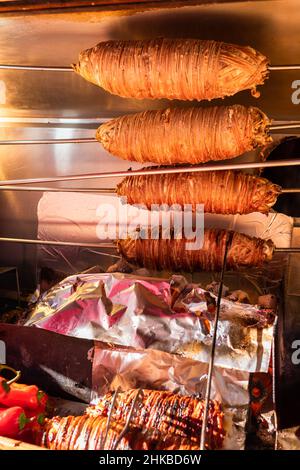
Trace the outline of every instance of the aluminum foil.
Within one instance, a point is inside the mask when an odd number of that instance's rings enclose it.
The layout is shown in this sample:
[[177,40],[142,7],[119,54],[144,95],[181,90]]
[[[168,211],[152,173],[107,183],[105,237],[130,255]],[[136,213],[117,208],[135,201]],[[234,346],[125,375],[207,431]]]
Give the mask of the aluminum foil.
[[278,432],[277,439],[277,450],[300,450],[300,426],[297,426],[292,428],[284,429]]
[[[94,353],[92,375],[93,379],[92,386],[92,403],[96,403],[99,397],[110,390],[116,390],[119,386],[122,391],[134,388],[142,388],[171,391],[186,395],[196,395],[204,399],[207,377],[207,364],[167,353],[153,350],[137,350],[132,348],[114,347],[108,345],[100,344],[95,346]],[[249,381],[249,373],[245,372],[215,367],[212,379],[211,399],[216,399],[222,403],[224,414],[224,424],[226,435],[224,442],[224,449],[240,450],[244,448],[245,440],[245,430],[247,419],[249,403],[248,385]]]
[[[100,340],[106,342],[138,348],[153,349],[174,353],[206,363],[209,361],[216,305],[216,296],[196,285],[188,284],[183,276],[173,276],[169,281],[161,279],[140,277],[118,273],[84,274],[69,277],[54,287],[34,308],[26,325],[35,326],[58,333],[83,338]],[[224,298],[221,303],[220,319],[218,329],[215,365],[220,367],[255,372],[267,372],[269,364],[276,317],[271,309],[264,309],[252,305],[230,301]]]

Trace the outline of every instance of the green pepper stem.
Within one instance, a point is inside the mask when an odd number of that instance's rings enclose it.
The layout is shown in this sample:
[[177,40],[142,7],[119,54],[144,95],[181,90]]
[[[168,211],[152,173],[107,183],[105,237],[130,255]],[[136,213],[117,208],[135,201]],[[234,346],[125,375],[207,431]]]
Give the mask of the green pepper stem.
[[8,381],[6,381],[8,385],[10,385],[15,382],[19,380],[21,376],[21,371],[18,371],[11,367],[3,364],[0,364],[0,371],[4,370],[8,370],[14,373],[15,375],[15,377],[14,377]]

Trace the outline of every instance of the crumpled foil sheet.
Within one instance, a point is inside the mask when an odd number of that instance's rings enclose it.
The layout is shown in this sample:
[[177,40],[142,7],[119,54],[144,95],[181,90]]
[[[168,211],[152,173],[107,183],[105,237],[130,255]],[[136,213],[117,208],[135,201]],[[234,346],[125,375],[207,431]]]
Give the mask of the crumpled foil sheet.
[[296,427],[285,429],[279,431],[277,437],[277,450],[300,450],[300,426],[296,426]]
[[[119,387],[121,391],[136,388],[167,390],[186,395],[196,395],[200,398],[204,398],[207,379],[207,364],[190,359],[155,350],[139,350],[130,348],[106,346],[102,344],[97,344],[94,351],[92,375],[93,379],[92,386],[92,403],[96,403],[99,397],[111,390],[115,390]],[[212,380],[211,399],[216,399],[222,403],[224,414],[224,423],[226,434],[224,442],[224,449],[243,450],[245,443],[245,429],[248,415],[249,401],[248,385],[249,381],[249,372],[214,367]]]
[[[196,285],[188,284],[183,276],[173,276],[170,281],[156,278],[147,278],[118,273],[86,274],[70,276],[50,290],[43,300],[36,305],[27,321],[25,326],[35,326],[62,334],[140,348],[149,348],[179,354],[205,363],[209,362],[214,320],[216,309],[216,296]],[[274,327],[276,317],[272,310],[222,299],[215,359],[215,366],[253,372],[267,372],[269,364]]]

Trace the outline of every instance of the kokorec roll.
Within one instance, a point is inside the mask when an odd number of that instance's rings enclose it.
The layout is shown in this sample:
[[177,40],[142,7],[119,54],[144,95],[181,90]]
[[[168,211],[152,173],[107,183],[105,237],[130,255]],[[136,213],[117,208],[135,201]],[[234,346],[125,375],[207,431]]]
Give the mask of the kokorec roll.
[[126,177],[117,187],[117,194],[122,197],[126,197],[126,202],[130,204],[143,204],[149,209],[155,209],[155,204],[162,208],[164,203],[170,207],[174,205],[192,205],[193,210],[197,209],[197,204],[204,204],[204,212],[223,214],[244,214],[255,212],[268,213],[271,207],[275,204],[277,197],[281,191],[280,187],[264,178],[237,171],[215,171],[215,172],[167,173],[149,175],[131,176]]
[[162,98],[186,100],[209,100],[233,95],[242,90],[250,89],[253,95],[257,97],[256,87],[263,84],[268,75],[268,60],[264,55],[250,47],[230,44],[211,40],[158,38],[149,40],[121,40],[101,42],[94,47],[84,51],[80,54],[78,63],[73,65],[74,70],[87,80],[116,95],[140,99],[147,98],[151,99]]
[[267,131],[270,121],[266,115],[257,108],[238,105],[226,106],[200,108],[194,107],[169,109],[156,111],[152,110],[130,115],[125,115],[102,124],[97,130],[96,138],[108,152],[125,160],[156,163],[160,165],[168,165],[180,163],[198,164],[213,160],[218,161],[236,157],[259,146],[263,146],[272,141]]
[[118,240],[117,244],[119,252],[128,262],[142,266],[149,269],[158,270],[183,271],[192,272],[196,270],[213,271],[220,271],[222,268],[227,238],[229,241],[229,246],[227,256],[227,269],[235,270],[244,267],[261,266],[266,261],[271,261],[275,246],[271,240],[265,240],[249,236],[236,232],[219,229],[204,229],[204,241],[201,249],[187,250],[186,244],[192,241],[185,238],[166,238],[150,239],[151,232],[147,234],[149,238],[129,238],[122,240]]

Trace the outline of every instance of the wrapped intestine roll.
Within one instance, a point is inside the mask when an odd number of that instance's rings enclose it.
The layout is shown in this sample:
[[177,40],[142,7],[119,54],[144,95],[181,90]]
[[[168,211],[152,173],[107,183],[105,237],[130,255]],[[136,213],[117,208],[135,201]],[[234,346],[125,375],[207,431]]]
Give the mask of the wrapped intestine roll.
[[162,98],[186,100],[209,100],[233,95],[239,91],[249,89],[257,96],[256,87],[263,84],[268,75],[268,59],[262,54],[251,47],[229,44],[212,40],[159,38],[148,40],[120,40],[101,42],[94,47],[81,52],[78,62],[73,65],[74,70],[87,80],[116,95],[140,99],[146,98],[153,99]]

